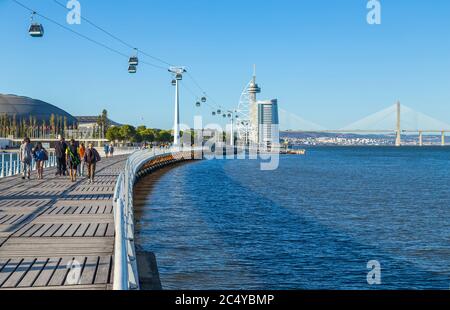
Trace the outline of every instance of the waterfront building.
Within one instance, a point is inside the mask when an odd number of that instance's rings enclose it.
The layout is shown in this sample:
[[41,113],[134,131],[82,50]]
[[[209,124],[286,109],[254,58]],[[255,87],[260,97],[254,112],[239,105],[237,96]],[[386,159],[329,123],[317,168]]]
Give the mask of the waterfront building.
[[270,147],[279,143],[279,124],[278,105],[278,101],[275,99],[267,101],[261,101],[257,102],[258,112],[258,144]]
[[7,138],[14,138],[26,136],[35,137],[41,136],[49,132],[59,132],[65,129],[72,128],[76,128],[77,124],[77,119],[67,112],[49,103],[23,96],[0,94],[0,137]]
[[8,117],[9,121],[17,123],[23,122],[23,121],[32,123],[27,125],[34,126],[42,126],[42,124],[49,124],[53,121],[52,118],[57,122],[57,118],[62,118],[65,123],[69,126],[75,126],[77,122],[76,118],[67,112],[49,103],[39,100],[23,96],[0,94],[0,115]]
[[[77,121],[78,123],[78,127],[80,130],[83,129],[89,130],[98,127],[99,116],[76,116]],[[123,125],[108,118],[107,122],[109,126],[114,127],[116,126],[119,127]]]

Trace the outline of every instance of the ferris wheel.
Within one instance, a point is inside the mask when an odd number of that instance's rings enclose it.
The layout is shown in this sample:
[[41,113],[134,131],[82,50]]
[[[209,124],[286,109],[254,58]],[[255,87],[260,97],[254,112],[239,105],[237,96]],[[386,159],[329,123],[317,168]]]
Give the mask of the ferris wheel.
[[251,106],[253,103],[252,94],[251,96],[250,90],[253,84],[253,78],[246,86],[242,92],[239,101],[238,107],[236,111],[237,118],[236,123],[236,128],[238,139],[241,143],[248,144],[249,138],[252,135],[253,131],[251,119]]

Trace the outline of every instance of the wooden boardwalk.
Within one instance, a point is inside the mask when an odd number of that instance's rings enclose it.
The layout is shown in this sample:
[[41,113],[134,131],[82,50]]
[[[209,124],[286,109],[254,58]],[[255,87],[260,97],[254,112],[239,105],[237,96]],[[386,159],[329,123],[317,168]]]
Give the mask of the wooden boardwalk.
[[0,180],[0,289],[97,289],[104,290],[112,288],[114,239],[113,196],[116,179],[123,167],[126,157],[117,157],[113,159],[104,159],[98,164],[96,182],[91,185],[84,179],[72,184],[68,177],[55,177],[53,168],[45,172],[45,180],[37,180],[34,175],[31,181],[24,181],[19,177],[13,177]]

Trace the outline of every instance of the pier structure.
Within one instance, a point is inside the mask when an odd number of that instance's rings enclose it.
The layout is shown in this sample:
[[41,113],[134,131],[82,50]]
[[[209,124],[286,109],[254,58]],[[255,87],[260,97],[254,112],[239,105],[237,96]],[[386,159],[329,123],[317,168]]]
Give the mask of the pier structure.
[[139,178],[159,168],[178,162],[201,157],[200,150],[175,148],[171,149],[146,150],[138,151],[129,156],[124,155],[102,160],[98,163],[96,181],[91,185],[84,177],[73,183],[68,177],[54,177],[55,170],[51,168],[45,169],[45,179],[25,181],[17,176],[6,177],[0,180],[0,289],[46,289],[96,289],[103,290],[110,289],[123,290],[140,289],[134,244],[133,187]]

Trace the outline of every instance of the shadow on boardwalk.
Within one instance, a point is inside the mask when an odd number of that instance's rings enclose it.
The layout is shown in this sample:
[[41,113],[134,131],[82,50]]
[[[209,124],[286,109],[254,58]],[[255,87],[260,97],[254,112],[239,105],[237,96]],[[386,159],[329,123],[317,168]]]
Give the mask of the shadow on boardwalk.
[[23,181],[19,176],[0,180],[0,289],[110,289],[112,281],[112,268],[114,241],[113,205],[112,198],[117,177],[123,168],[126,157],[120,156],[112,159],[106,159],[99,163],[95,184],[88,184],[87,180],[81,178],[75,183],[70,182],[69,177],[55,177],[53,168],[46,171],[44,180]]

